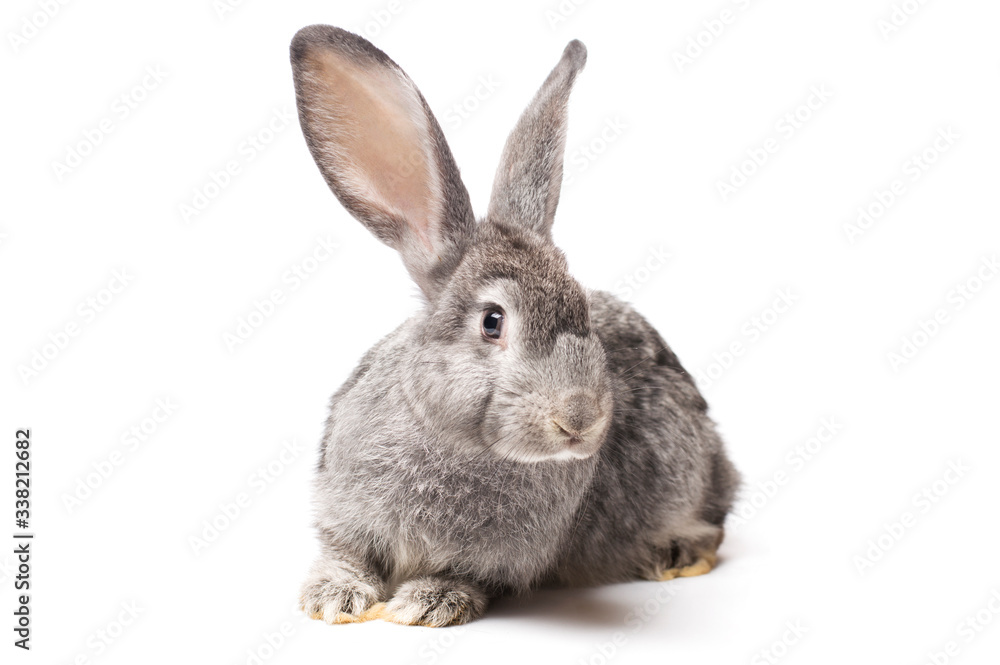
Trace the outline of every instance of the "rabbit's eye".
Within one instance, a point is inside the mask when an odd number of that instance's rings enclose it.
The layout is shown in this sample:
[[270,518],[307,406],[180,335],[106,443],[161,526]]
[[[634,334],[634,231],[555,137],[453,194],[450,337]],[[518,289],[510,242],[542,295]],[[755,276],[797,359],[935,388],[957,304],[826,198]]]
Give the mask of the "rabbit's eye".
[[504,313],[500,310],[492,309],[486,311],[483,317],[482,326],[483,334],[487,337],[493,339],[500,339],[502,335],[504,318]]

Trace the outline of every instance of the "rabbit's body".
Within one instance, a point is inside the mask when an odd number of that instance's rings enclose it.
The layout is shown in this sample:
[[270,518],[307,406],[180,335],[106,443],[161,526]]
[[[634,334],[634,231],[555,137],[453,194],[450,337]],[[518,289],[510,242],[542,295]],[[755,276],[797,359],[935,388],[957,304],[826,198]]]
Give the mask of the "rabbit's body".
[[540,462],[530,465],[489,455],[479,431],[468,432],[470,447],[442,447],[411,407],[406,394],[407,372],[439,374],[438,366],[413,357],[412,350],[429,313],[417,314],[371,349],[331,404],[317,481],[317,522],[320,529],[360,557],[372,559],[391,582],[448,571],[456,571],[495,591],[521,591],[536,583],[591,584],[645,577],[653,579],[676,563],[663,555],[673,541],[689,542],[705,535],[716,538],[738,480],[725,459],[700,394],[656,332],[632,308],[606,292],[593,292],[590,299],[593,324],[607,352],[609,369],[616,378],[616,412],[605,443],[596,455],[581,460]]
[[316,479],[316,521],[323,550],[303,590],[303,607],[312,615],[334,623],[381,616],[401,623],[435,625],[461,623],[481,615],[489,598],[543,584],[590,584],[638,578],[663,579],[710,570],[738,481],[695,384],[654,329],[634,309],[607,293],[585,290],[571,275],[550,234],[560,189],[568,92],[587,55],[581,43],[572,41],[507,141],[487,215],[478,223],[442,132],[413,83],[386,55],[358,36],[324,25],[302,29],[291,45],[302,131],[322,173],[341,202],[380,239],[396,249],[427,299],[423,309],[371,349],[332,401]]

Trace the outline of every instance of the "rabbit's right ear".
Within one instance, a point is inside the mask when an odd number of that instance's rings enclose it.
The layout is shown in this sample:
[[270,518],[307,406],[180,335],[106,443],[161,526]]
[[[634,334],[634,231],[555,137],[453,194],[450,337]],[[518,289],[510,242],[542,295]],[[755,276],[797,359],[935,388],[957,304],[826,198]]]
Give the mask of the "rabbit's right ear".
[[475,223],[469,197],[437,121],[413,82],[389,57],[365,39],[335,27],[315,24],[298,31],[291,44],[291,56],[300,122],[309,148],[324,178],[345,208],[383,242],[399,251],[408,270],[428,298],[433,298],[458,264]]

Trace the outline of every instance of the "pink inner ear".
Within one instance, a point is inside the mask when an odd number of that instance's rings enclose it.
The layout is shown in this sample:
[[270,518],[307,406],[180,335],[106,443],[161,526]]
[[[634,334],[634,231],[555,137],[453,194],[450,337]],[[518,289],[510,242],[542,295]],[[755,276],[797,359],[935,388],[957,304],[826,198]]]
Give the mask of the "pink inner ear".
[[329,110],[330,122],[321,123],[330,132],[319,142],[329,171],[340,174],[341,186],[357,197],[368,202],[388,215],[405,220],[415,240],[432,252],[431,235],[442,214],[441,184],[430,131],[424,109],[417,92],[405,77],[388,68],[367,70],[330,50],[312,54],[314,75],[311,79],[316,108]]

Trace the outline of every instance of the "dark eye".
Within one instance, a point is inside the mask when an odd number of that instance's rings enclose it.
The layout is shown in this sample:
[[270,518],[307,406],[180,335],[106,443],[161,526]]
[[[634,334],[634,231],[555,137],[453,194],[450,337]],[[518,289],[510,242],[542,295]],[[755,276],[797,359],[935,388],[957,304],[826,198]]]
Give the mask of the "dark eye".
[[504,313],[500,310],[496,309],[486,310],[483,317],[482,326],[483,334],[487,337],[493,339],[499,339],[502,335],[504,319]]

